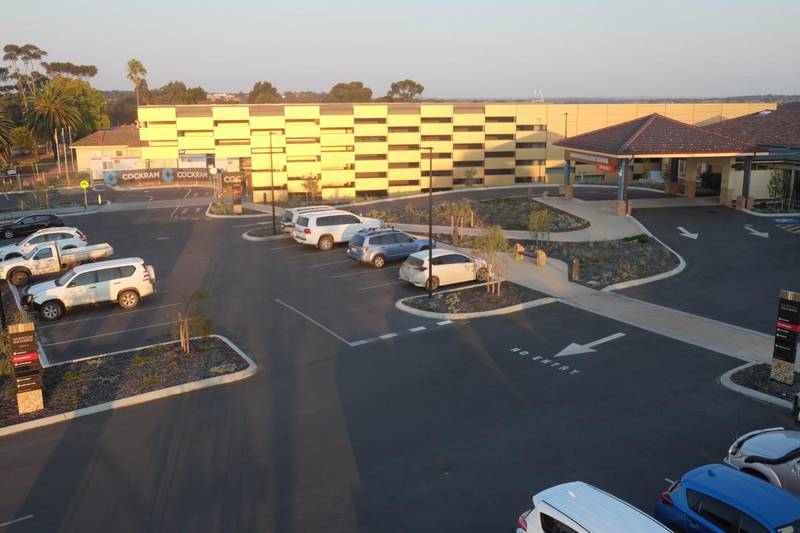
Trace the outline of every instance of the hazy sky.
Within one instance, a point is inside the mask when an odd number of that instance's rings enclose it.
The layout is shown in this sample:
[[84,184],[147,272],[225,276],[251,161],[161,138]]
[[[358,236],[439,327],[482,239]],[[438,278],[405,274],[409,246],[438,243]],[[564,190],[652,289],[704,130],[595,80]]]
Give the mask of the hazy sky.
[[151,89],[174,79],[214,92],[249,90],[257,80],[271,80],[280,90],[326,90],[339,81],[362,80],[378,95],[384,94],[392,81],[409,77],[425,85],[425,97],[527,98],[540,89],[546,97],[720,96],[771,93],[800,93],[800,70],[795,55],[800,48],[800,0],[763,0],[759,2],[732,0],[530,0],[508,1],[437,0],[396,2],[340,0],[293,0],[278,2],[247,0],[103,0],[40,0],[34,3],[0,0],[1,43],[33,43],[50,52],[49,60],[97,65],[99,73],[92,83],[103,89],[130,88],[125,72],[125,61],[135,57],[145,64]]

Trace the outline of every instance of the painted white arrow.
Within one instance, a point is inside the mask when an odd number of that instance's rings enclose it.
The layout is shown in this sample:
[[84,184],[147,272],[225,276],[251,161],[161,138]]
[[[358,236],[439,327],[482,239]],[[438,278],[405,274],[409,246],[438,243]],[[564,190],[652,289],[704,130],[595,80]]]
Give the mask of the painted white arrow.
[[690,233],[689,231],[682,227],[676,227],[679,231],[681,236],[696,240],[699,236],[699,233]]
[[756,230],[749,224],[745,225],[744,224],[744,228],[752,235],[757,236],[764,238],[768,238],[770,233],[766,232],[761,232]]
[[571,343],[554,356],[559,357],[586,353],[595,352],[594,347],[625,336],[625,334],[620,332],[608,336],[589,343],[583,344]]

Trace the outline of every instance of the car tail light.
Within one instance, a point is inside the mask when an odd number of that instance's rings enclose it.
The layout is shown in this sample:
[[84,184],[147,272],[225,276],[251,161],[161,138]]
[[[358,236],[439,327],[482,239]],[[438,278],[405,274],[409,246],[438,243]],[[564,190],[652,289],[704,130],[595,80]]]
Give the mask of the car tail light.
[[87,241],[87,239],[86,237],[81,231],[77,230],[76,232],[81,241]]
[[522,530],[523,531],[527,531],[527,522],[526,520],[528,515],[530,514],[531,510],[528,510],[521,514],[518,519],[517,524],[517,528]]
[[143,275],[143,281],[151,281],[151,276],[150,278],[149,270],[145,267]]
[[311,234],[311,232],[310,228],[304,228],[303,233],[306,234]]
[[661,493],[661,502],[667,505],[673,505],[673,502],[670,494],[669,491],[665,491]]

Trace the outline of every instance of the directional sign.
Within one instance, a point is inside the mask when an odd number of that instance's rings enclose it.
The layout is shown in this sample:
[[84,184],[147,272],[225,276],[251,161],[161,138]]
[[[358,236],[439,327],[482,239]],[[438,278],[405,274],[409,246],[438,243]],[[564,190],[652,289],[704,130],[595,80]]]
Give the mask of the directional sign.
[[690,233],[689,231],[682,227],[677,227],[682,237],[686,237],[695,240],[699,237],[699,233]]
[[89,181],[87,180],[81,180],[80,183],[81,188],[86,189],[90,188],[89,187]]
[[761,232],[756,230],[749,224],[745,225],[744,226],[745,230],[750,234],[756,236],[757,236],[764,238],[768,238],[770,233],[766,232]]
[[586,344],[571,343],[554,356],[559,357],[595,352],[594,347],[617,339],[626,335],[623,333],[619,332]]

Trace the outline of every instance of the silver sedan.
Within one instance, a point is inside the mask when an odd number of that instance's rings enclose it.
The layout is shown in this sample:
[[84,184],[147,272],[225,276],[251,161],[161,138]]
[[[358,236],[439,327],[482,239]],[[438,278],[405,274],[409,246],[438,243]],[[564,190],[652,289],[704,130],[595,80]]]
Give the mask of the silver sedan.
[[800,495],[800,431],[785,430],[784,428],[770,428],[750,432],[736,439],[729,449],[724,462],[735,468],[765,480],[772,484],[790,491],[796,495]]

